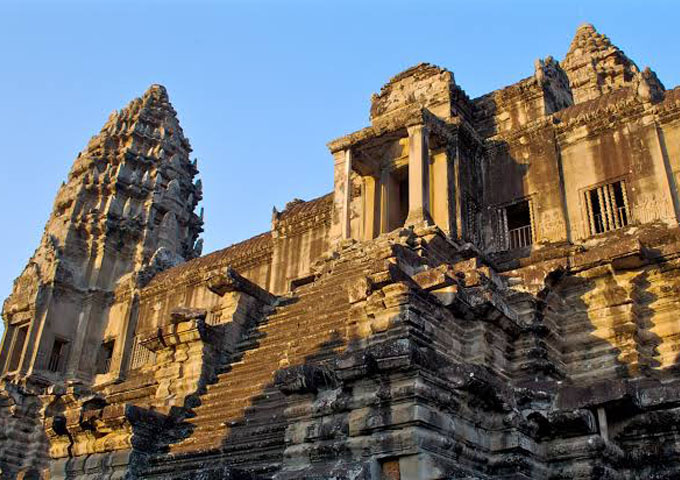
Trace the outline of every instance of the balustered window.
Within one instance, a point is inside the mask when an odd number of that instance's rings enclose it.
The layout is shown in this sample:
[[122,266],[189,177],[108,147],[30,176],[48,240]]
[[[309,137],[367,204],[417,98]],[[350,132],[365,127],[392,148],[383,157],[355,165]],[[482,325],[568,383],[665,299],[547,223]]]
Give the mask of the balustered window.
[[588,218],[588,224],[590,235],[596,235],[624,227],[630,223],[630,216],[624,179],[615,182],[603,185],[584,191],[585,202]]
[[499,209],[498,214],[500,239],[499,243],[502,250],[515,250],[527,247],[533,244],[533,232],[531,218],[532,218],[530,204],[528,200],[523,200]]
[[69,341],[63,339],[55,338],[50,356],[47,365],[47,370],[56,373],[63,373],[66,362]]
[[135,336],[134,343],[132,349],[132,354],[130,364],[130,368],[131,370],[139,368],[145,365],[153,363],[155,360],[155,352],[152,351],[146,348],[139,342],[139,338]]
[[110,371],[113,355],[115,344],[115,340],[111,340],[102,343],[99,350],[97,362],[97,367],[96,374],[104,374]]

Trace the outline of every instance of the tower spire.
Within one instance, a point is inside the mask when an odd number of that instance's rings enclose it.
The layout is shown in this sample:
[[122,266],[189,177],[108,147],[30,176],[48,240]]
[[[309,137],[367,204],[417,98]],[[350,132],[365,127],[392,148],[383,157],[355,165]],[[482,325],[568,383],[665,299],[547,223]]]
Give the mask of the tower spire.
[[203,222],[193,211],[202,194],[193,183],[198,170],[190,161],[191,146],[184,134],[164,87],[155,83],[119,111],[113,112],[98,134],[93,136],[74,162],[67,179],[58,192],[40,244],[23,272],[15,282],[11,296],[4,302],[3,315],[7,330],[0,354],[0,373],[19,378],[30,376],[89,380],[94,373],[91,358],[100,339],[115,290],[123,277],[145,270],[159,249],[176,263],[195,255],[194,248]]
[[[642,79],[640,70],[633,60],[626,56],[624,52],[611,42],[607,36],[599,33],[591,23],[584,23],[578,27],[567,54],[561,64],[568,76],[575,104],[596,98],[611,91],[627,87],[636,88]],[[658,87],[663,91],[663,86],[653,74],[654,88]]]

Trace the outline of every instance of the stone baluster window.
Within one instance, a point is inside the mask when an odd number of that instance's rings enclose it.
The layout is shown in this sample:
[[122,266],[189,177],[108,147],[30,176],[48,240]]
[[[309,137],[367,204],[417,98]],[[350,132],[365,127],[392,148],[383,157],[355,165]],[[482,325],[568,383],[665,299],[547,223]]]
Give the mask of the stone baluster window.
[[497,210],[499,241],[499,250],[515,250],[527,247],[533,244],[533,234],[531,208],[529,200],[523,200],[501,208]]
[[130,368],[131,370],[139,368],[143,366],[155,362],[155,353],[148,349],[142,346],[138,338],[139,337],[135,337],[133,346],[132,350],[132,354],[130,364]]
[[221,323],[222,323],[222,311],[220,310],[214,310],[209,312],[207,317],[206,322],[209,325],[217,325]]
[[604,233],[627,226],[630,222],[630,212],[628,204],[625,182],[623,179],[615,182],[606,184],[593,188],[589,189],[584,192],[584,197],[588,219],[589,235],[595,235]]
[[115,340],[110,340],[102,343],[99,350],[98,354],[96,370],[96,374],[104,374],[110,371],[113,355],[115,344]]
[[67,360],[69,341],[59,338],[54,338],[53,346],[47,363],[47,370],[51,372],[62,373]]

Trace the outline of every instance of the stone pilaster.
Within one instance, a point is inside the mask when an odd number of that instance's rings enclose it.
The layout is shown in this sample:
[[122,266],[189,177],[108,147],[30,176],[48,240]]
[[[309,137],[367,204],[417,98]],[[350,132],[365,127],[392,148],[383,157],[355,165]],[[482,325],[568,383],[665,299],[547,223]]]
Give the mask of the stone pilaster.
[[350,238],[351,234],[350,229],[350,217],[351,185],[350,178],[352,157],[351,151],[348,147],[347,149],[334,152],[334,210],[331,231],[331,238],[332,242],[336,242],[340,240]]
[[413,126],[408,128],[409,142],[409,161],[408,165],[409,183],[409,212],[406,221],[406,226],[422,223],[431,224],[431,218],[429,204],[429,157],[428,134],[427,127],[421,124]]
[[351,184],[350,177],[352,166],[352,153],[350,148],[344,151],[345,158],[344,165],[344,174],[345,180],[344,184],[343,199],[342,226],[342,239],[348,239],[351,235],[351,228],[350,224],[351,220],[350,210],[351,196]]
[[363,224],[363,229],[362,240],[368,240],[372,239],[380,233],[380,210],[381,206],[380,185],[379,180],[372,175],[362,176],[363,182],[364,205],[363,212],[364,217]]

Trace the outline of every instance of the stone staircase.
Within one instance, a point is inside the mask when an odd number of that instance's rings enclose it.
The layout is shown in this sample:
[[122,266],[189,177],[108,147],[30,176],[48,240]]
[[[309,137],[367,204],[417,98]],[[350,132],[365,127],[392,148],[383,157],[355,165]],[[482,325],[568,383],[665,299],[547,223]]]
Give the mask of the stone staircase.
[[147,473],[149,477],[181,477],[183,473],[197,468],[196,461],[210,468],[211,460],[256,474],[265,474],[278,470],[282,460],[286,425],[284,396],[273,384],[276,371],[290,367],[311,363],[318,364],[332,358],[347,345],[348,338],[346,325],[350,304],[346,287],[364,276],[370,261],[376,260],[356,245],[347,247],[339,259],[333,260],[332,270],[322,275],[313,282],[299,287],[286,297],[282,297],[274,311],[244,336],[229,364],[223,367],[217,381],[207,387],[207,392],[200,397],[201,404],[193,410],[194,415],[186,420],[187,437],[169,446],[171,461],[165,456],[162,465],[152,463]]

